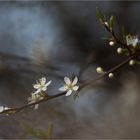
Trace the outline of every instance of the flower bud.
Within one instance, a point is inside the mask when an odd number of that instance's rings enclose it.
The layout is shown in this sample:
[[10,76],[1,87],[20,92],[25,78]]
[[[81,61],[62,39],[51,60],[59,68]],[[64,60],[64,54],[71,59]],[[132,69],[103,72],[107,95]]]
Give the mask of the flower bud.
[[114,74],[113,73],[109,73],[108,76],[109,78],[113,78],[114,76]]
[[110,46],[114,46],[115,44],[115,42],[114,41],[110,41],[109,44]]
[[103,74],[104,74],[104,71],[102,67],[97,67],[96,71],[98,72],[96,73]]
[[122,48],[118,48],[117,51],[118,54],[122,54],[123,53],[123,49]]
[[106,21],[103,23],[107,26],[109,26],[108,22]]
[[133,66],[135,64],[135,60],[130,60],[129,63],[130,66]]

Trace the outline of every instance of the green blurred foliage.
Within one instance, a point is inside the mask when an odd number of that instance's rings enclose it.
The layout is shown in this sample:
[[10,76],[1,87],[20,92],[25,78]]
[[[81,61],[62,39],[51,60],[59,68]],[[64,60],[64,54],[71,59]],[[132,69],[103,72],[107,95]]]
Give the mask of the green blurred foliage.
[[53,131],[53,125],[51,124],[49,124],[47,130],[43,131],[45,130],[37,129],[33,128],[26,124],[22,124],[23,129],[28,133],[35,137],[35,138],[44,139],[52,139]]

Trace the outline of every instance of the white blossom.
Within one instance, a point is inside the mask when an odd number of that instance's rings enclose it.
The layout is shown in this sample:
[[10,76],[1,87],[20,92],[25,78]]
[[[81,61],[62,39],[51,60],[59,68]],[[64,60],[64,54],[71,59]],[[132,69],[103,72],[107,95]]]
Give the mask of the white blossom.
[[126,37],[126,41],[127,45],[132,45],[134,48],[136,46],[139,40],[138,41],[138,36],[134,36],[128,35]]
[[[43,77],[37,81],[36,84],[33,85],[33,87],[37,90],[35,92],[31,93],[31,97],[28,98],[28,100],[29,104],[34,103],[40,100],[44,99],[45,95],[45,93],[42,93],[47,90],[47,88],[51,83],[51,81],[50,81],[46,83],[46,79],[47,78]],[[40,104],[35,104],[35,109],[37,109],[39,105]]]
[[64,79],[65,85],[59,88],[59,91],[66,91],[66,96],[67,96],[71,95],[73,91],[77,91],[79,88],[79,86],[77,86],[78,79],[76,76],[72,82],[71,79],[67,77],[64,77]]
[[35,82],[37,83],[32,86],[37,90],[34,94],[40,93],[42,91],[46,91],[48,86],[51,84],[51,81],[50,81],[46,83],[46,78],[45,77],[41,77],[43,78],[39,79],[39,81]]

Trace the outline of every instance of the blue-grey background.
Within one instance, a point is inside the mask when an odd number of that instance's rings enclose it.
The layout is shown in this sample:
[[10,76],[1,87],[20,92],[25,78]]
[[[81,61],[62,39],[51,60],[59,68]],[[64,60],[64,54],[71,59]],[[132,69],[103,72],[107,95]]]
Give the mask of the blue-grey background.
[[[93,58],[90,65],[83,74],[83,79],[93,79],[97,77],[96,68],[98,65],[108,69],[114,66],[126,58],[117,55],[116,51],[116,47],[109,47],[108,43],[105,43],[101,38],[109,35],[101,25],[100,25],[95,13],[96,6],[100,7],[106,16],[107,19],[112,13],[115,17],[116,25],[115,30],[120,38],[120,29],[124,25],[128,33],[139,35],[139,30],[140,22],[139,18],[140,8],[140,2],[136,1],[132,2],[124,1],[76,1],[78,2],[70,1],[46,1],[27,2],[25,1],[5,2],[0,1],[0,6],[0,105],[11,106],[16,106],[27,103],[27,99],[34,88],[32,86],[39,77],[46,76],[48,80],[52,79],[53,81],[51,85],[48,89],[49,94],[57,94],[59,86],[63,86],[63,77],[66,76],[78,75],[80,68],[86,64],[89,58]],[[52,124],[54,129],[53,134],[53,138],[120,138],[140,138],[140,90],[139,85],[140,81],[139,74],[139,66],[130,67],[126,66],[116,73],[114,79],[105,78],[98,82],[93,87],[87,88],[82,91],[78,100],[74,101],[72,96],[68,97],[61,97],[40,105],[39,109],[35,111],[30,108],[10,117],[0,116],[0,138],[33,138],[33,136],[29,134],[23,129],[22,124],[27,124],[36,129],[47,130],[48,125]]]

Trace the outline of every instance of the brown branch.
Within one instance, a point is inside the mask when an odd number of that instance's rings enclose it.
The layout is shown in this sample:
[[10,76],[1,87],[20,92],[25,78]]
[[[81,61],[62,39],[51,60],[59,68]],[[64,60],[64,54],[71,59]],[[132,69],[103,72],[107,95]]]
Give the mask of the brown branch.
[[4,112],[0,112],[0,114],[14,114],[21,111],[26,108],[30,107],[34,105],[39,104],[52,99],[56,98],[60,96],[62,96],[66,94],[67,93],[63,92],[56,95],[43,97],[45,98],[36,102],[31,103],[17,107],[8,109],[3,111]]
[[121,67],[128,63],[130,60],[135,58],[140,54],[140,50],[137,51],[137,52],[126,59],[120,63],[109,70],[107,71],[102,75],[91,81],[89,81],[85,82],[80,85],[81,87],[85,87],[85,86],[93,84],[97,81],[110,73],[112,73],[119,69]]
[[[105,76],[109,74],[110,72],[114,72],[126,64],[132,59],[136,57],[140,54],[140,51],[137,52],[131,56],[129,57],[125,60],[119,64],[107,71],[102,75],[93,80],[87,81],[84,82],[79,85],[81,91],[84,87],[91,85],[92,85],[97,81],[101,79]],[[34,105],[39,104],[52,99],[62,96],[66,94],[66,92],[63,92],[52,96],[48,96],[44,97],[44,99],[38,101],[33,103],[28,104],[13,108],[5,110],[2,112],[0,114],[14,114],[27,108]]]

